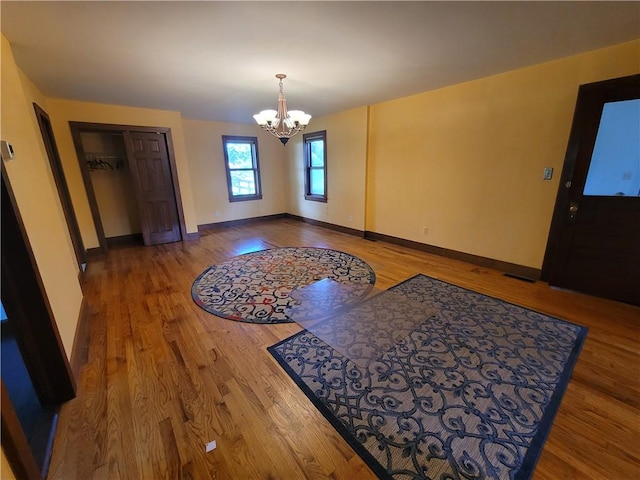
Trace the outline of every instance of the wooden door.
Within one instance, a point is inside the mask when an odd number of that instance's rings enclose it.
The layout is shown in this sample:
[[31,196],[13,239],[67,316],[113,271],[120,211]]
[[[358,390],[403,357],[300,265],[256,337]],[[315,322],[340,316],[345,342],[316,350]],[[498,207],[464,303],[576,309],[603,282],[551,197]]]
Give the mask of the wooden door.
[[180,241],[181,237],[177,202],[167,147],[166,137],[162,133],[131,131],[124,133],[129,163],[140,214],[144,245],[152,245]]
[[628,77],[585,85],[580,87],[568,146],[543,268],[543,278],[552,285],[625,302],[640,306],[640,74]]

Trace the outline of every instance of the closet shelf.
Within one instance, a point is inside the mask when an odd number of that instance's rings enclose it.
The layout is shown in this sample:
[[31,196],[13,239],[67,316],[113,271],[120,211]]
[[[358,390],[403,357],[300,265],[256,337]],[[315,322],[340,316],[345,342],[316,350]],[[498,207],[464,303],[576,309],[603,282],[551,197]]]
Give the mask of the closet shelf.
[[126,159],[124,156],[119,155],[96,153],[85,153],[85,160],[89,170],[120,170],[124,168]]

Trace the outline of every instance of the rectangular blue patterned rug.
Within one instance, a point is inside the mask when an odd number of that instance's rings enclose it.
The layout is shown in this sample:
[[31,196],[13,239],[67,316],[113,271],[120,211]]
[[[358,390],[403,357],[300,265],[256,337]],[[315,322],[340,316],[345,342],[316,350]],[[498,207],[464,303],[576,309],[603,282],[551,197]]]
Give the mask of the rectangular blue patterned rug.
[[[322,334],[322,325],[299,333],[267,349],[314,404],[381,479],[498,479],[523,480],[531,477],[586,336],[586,328],[423,275],[417,275],[359,304],[341,316],[341,321],[327,323],[330,329],[338,325],[345,330],[333,348],[334,336]],[[367,325],[367,336],[349,331],[350,319],[357,330]],[[352,349],[348,347],[348,338],[357,339]],[[415,312],[421,312],[421,320],[416,323]],[[408,313],[407,305],[420,306]]]

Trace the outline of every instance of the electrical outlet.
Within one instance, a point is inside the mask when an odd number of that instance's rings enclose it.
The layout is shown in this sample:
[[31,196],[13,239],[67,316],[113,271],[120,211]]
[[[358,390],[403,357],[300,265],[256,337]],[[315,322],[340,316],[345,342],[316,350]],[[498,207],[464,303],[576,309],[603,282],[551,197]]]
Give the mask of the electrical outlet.
[[426,234],[424,235],[428,234],[428,227],[424,226],[423,229],[423,234]]
[[553,168],[551,167],[546,167],[544,170],[543,176],[543,180],[551,180],[552,178],[553,172]]

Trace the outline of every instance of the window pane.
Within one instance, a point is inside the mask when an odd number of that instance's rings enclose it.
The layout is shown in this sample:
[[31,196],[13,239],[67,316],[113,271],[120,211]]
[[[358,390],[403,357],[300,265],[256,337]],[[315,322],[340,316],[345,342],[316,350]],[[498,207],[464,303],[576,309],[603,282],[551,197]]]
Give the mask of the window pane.
[[226,145],[228,157],[229,168],[233,169],[238,168],[253,168],[252,144],[246,143],[239,143],[227,142]]
[[232,195],[253,195],[257,194],[254,175],[252,171],[231,171],[230,174],[231,179]]
[[310,195],[319,195],[323,196],[325,194],[324,189],[324,169],[310,169]]
[[310,142],[311,154],[311,167],[324,167],[324,140],[315,140]]
[[327,202],[327,158],[326,131],[320,131],[303,135],[304,149],[304,162],[305,170],[304,174],[305,186],[305,199],[312,201],[323,202]]
[[261,193],[257,137],[232,136],[222,135],[223,149],[225,160],[225,167],[228,185],[229,202],[239,201],[258,200],[262,198]]
[[584,189],[584,195],[601,196],[640,196],[640,99],[606,103],[604,106]]

